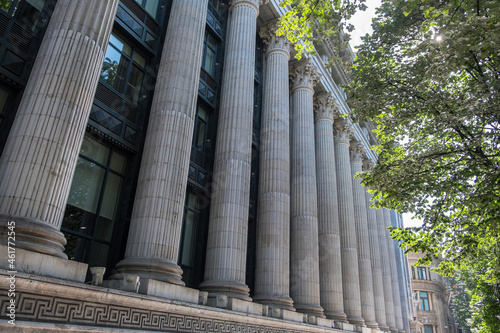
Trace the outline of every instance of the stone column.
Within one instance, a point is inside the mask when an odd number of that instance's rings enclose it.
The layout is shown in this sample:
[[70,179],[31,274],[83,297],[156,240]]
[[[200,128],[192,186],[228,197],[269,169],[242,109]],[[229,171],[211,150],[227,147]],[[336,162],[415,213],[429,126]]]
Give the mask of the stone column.
[[320,289],[321,297],[321,304],[325,311],[326,317],[340,321],[346,321],[343,304],[341,258],[340,245],[340,230],[338,214],[337,191],[336,171],[334,162],[335,158],[334,143],[332,127],[334,116],[339,114],[336,104],[330,93],[315,97],[315,142],[318,203],[319,254]]
[[[370,208],[372,204],[371,200],[373,195],[369,192],[365,192],[365,196],[367,211],[367,216],[369,240],[373,282],[372,280],[373,287],[375,314],[376,321],[378,324],[380,330],[388,331],[389,328],[386,323],[386,318],[384,294],[383,285],[382,262],[378,233],[376,211],[374,208]],[[364,172],[372,169],[373,165],[372,161],[365,160],[363,167]]]
[[149,278],[179,285],[185,285],[181,280],[182,271],[177,262],[191,149],[203,44],[208,0],[174,0],[173,2],[153,99],[133,210],[127,245],[124,259],[116,265],[114,279],[125,273],[138,275],[142,278]]
[[286,38],[276,36],[277,27],[271,24],[261,30],[260,34],[267,46],[266,55],[267,63],[264,75],[265,82],[260,137],[260,166],[258,204],[255,291],[254,300],[260,303],[279,308],[294,310],[292,300],[289,295],[290,245],[289,237],[290,233],[290,156],[289,127],[289,84],[288,65],[290,44]]
[[[400,296],[399,283],[396,264],[397,265],[399,264],[396,262],[394,242],[390,236],[389,230],[386,232],[389,255],[391,276],[392,281],[393,297],[395,320],[395,326],[399,332],[404,332],[404,327],[402,319],[401,299]],[[392,226],[390,212],[388,209],[384,209],[384,216],[385,224],[386,228]]]
[[247,239],[251,164],[251,153],[255,56],[256,21],[262,0],[233,0],[230,9],[230,17],[227,32],[221,102],[219,113],[216,148],[214,165],[213,188],[211,203],[205,271],[205,281],[199,286],[203,290],[208,291],[210,295],[224,294],[233,297],[249,300],[249,289],[245,283]]
[[347,120],[340,119],[335,121],[334,125],[335,153],[336,157],[335,162],[336,167],[338,199],[341,247],[342,271],[343,294],[344,300],[344,310],[347,315],[347,319],[351,324],[360,325],[364,325],[364,320],[362,317],[358,262],[357,243],[357,238],[355,225],[352,178],[350,162],[350,155],[349,151],[351,128]]
[[378,208],[376,214],[380,251],[382,262],[383,286],[386,317],[386,324],[388,325],[391,332],[397,332],[396,324],[395,320],[394,303],[392,285],[391,265],[387,235],[389,233],[386,227],[384,213],[384,209]]
[[[81,1],[59,0],[56,5],[25,90],[0,162],[0,232],[7,229],[7,221],[16,221],[16,247],[62,258],[68,258],[63,252],[66,241],[60,230],[72,179],[99,77],[100,72],[119,0],[97,0]],[[1,237],[3,243],[8,237]]]
[[317,316],[323,316],[323,309],[320,305],[320,284],[319,277],[317,199],[315,155],[313,105],[314,86],[320,77],[311,62],[307,60],[294,67],[291,74],[292,80],[292,134],[291,203],[291,294],[297,311]]
[[351,166],[355,222],[358,248],[358,259],[360,290],[362,315],[365,321],[365,325],[370,328],[377,328],[378,326],[375,320],[375,315],[372,268],[368,230],[368,225],[366,205],[365,189],[361,184],[361,179],[353,177],[358,173],[362,172],[363,156],[365,150],[362,144],[351,140],[350,153],[351,151]]

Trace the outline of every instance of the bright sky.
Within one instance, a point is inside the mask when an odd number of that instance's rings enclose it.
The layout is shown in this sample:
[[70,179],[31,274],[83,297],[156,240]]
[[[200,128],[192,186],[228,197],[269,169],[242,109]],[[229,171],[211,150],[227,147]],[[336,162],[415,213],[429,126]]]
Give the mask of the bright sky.
[[[350,23],[354,25],[355,29],[351,34],[350,44],[354,52],[356,52],[355,46],[361,44],[361,36],[372,33],[371,22],[373,17],[375,17],[375,9],[381,5],[381,0],[366,0],[367,10],[358,12],[351,18]],[[405,227],[422,226],[422,221],[418,219],[413,219],[413,214],[403,214],[403,223]]]

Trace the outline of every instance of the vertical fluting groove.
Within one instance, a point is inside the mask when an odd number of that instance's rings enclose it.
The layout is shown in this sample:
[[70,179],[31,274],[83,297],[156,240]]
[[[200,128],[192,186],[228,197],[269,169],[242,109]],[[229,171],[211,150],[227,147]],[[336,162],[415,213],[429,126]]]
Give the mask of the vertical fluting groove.
[[197,94],[208,0],[173,0],[172,8],[154,94],[133,210],[125,257],[116,267],[116,273],[112,278],[118,278],[126,273],[176,284],[183,285],[181,278],[182,271],[177,263],[184,204],[196,107],[196,100],[191,97]]
[[[390,260],[383,260],[382,263],[383,285],[385,306],[386,318],[386,323],[391,331],[397,330],[395,320],[394,304],[392,286],[392,281],[391,270],[390,266],[391,264]],[[389,233],[386,227],[383,209],[379,208],[376,213],[381,258],[389,259],[389,251],[387,241],[387,234]]]
[[378,324],[380,330],[388,330],[388,327],[386,323],[386,318],[384,294],[381,254],[379,242],[377,223],[376,210],[370,206],[373,204],[371,202],[372,194],[365,192],[367,213],[369,240],[371,255],[372,272],[373,280],[374,301],[376,321]]
[[342,285],[342,269],[340,249],[340,230],[338,216],[336,169],[334,163],[335,159],[334,142],[332,126],[334,114],[334,103],[330,96],[317,96],[315,106],[315,134],[318,212],[319,271],[320,275],[320,292],[321,304],[327,317],[340,321],[346,321],[346,316],[344,312]]
[[[60,229],[71,182],[79,153],[99,76],[99,70],[102,63],[119,0],[77,2],[66,0],[60,0],[56,5],[29,79],[0,162],[0,229],[9,220],[16,220],[18,244],[23,248],[64,258],[63,248],[65,241]],[[83,11],[86,15],[74,15]]]
[[344,306],[344,310],[350,323],[363,325],[365,320],[362,317],[361,303],[357,246],[354,212],[352,179],[350,163],[349,148],[349,138],[350,130],[345,122],[341,121],[336,121],[334,125],[335,136],[334,141],[335,153],[336,159],[335,159],[337,178],[340,233],[341,247],[342,275]]
[[214,167],[213,185],[206,256],[205,281],[200,285],[200,289],[208,291],[210,296],[221,294],[249,300],[249,290],[245,283],[248,211],[249,207],[250,173],[253,106],[256,22],[258,11],[258,0],[244,1],[237,0],[232,3],[226,42],[226,49],[222,87],[221,106],[220,104]]
[[270,25],[260,30],[260,35],[267,44],[267,51],[266,56],[267,62],[264,75],[264,89],[262,118],[261,122],[259,191],[258,202],[255,292],[254,300],[270,306],[293,310],[292,301],[289,295],[289,261],[290,207],[290,189],[289,94],[288,62],[289,58],[289,42],[283,37],[275,36],[276,26]]
[[351,166],[353,193],[354,213],[357,237],[358,251],[359,275],[362,315],[367,326],[371,328],[378,328],[375,316],[372,267],[369,244],[368,227],[366,205],[365,190],[361,184],[361,179],[355,178],[356,174],[362,171],[362,159],[363,149],[361,145],[353,142],[351,145]]

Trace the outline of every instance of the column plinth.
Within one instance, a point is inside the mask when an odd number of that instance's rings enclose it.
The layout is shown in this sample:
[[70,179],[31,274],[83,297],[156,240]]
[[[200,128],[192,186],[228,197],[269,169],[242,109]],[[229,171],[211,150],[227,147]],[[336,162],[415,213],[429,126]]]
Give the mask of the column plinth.
[[289,125],[289,88],[288,65],[290,44],[285,37],[276,36],[277,26],[269,25],[259,31],[267,46],[266,55],[267,64],[264,75],[266,84],[263,96],[263,104],[260,134],[260,157],[257,232],[256,263],[255,293],[254,300],[260,303],[279,308],[295,311],[292,300],[289,295],[290,247],[290,158]]
[[116,265],[113,278],[119,278],[124,274],[133,274],[178,285],[184,285],[181,279],[182,270],[177,264],[178,253],[183,214],[196,107],[196,98],[199,79],[208,0],[174,0],[173,2],[157,79],[143,154],[126,250],[124,259]]
[[340,249],[340,229],[338,215],[336,171],[334,162],[335,160],[334,141],[332,127],[334,117],[338,115],[337,105],[330,94],[315,96],[315,140],[318,210],[319,263],[321,303],[327,318],[345,322],[347,317],[344,311],[342,289],[342,269]]
[[221,294],[250,301],[249,290],[245,283],[249,201],[251,170],[251,153],[254,88],[255,44],[256,22],[260,0],[234,0],[231,5],[227,32],[221,100],[218,123],[213,180],[213,188],[210,212],[205,271],[205,281],[200,285],[200,289],[207,291],[211,297]]
[[320,305],[318,242],[317,197],[314,132],[313,109],[313,88],[319,77],[313,65],[308,59],[291,70],[292,85],[292,134],[291,139],[292,143],[291,194],[291,262],[290,291],[295,307],[297,311],[316,316],[323,316],[323,309]]
[[362,315],[365,321],[365,325],[370,328],[378,328],[378,324],[375,320],[375,315],[372,268],[368,230],[368,222],[366,206],[365,190],[361,184],[361,179],[355,177],[357,173],[362,172],[362,163],[364,151],[364,146],[360,143],[355,141],[351,141],[350,151],[351,153],[351,167],[353,192],[354,212],[357,237],[360,290],[361,300]]
[[[16,221],[16,247],[62,258],[68,258],[63,251],[66,241],[60,230],[72,180],[98,81],[100,72],[119,0],[97,0],[81,1],[59,0],[56,5],[28,81],[0,161],[0,235],[7,234],[8,221]],[[8,237],[0,237],[4,244]]]
[[349,323],[357,325],[364,325],[364,320],[362,316],[359,277],[357,239],[355,224],[353,194],[353,189],[349,148],[352,130],[348,122],[343,119],[337,119],[334,124],[334,143],[336,159],[335,160],[337,180],[339,217],[341,248],[342,272],[342,276],[344,308]]

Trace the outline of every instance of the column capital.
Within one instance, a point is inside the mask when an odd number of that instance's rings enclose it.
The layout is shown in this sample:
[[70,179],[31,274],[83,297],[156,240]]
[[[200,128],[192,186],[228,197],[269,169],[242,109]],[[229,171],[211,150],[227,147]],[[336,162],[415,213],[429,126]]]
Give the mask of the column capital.
[[351,162],[360,163],[362,163],[364,155],[365,155],[365,149],[362,143],[361,143],[357,141],[351,141],[350,146],[350,152]]
[[364,159],[363,162],[363,171],[366,171],[371,172],[373,169],[375,165],[375,164],[372,160],[368,159]]
[[231,3],[230,11],[234,10],[234,8],[238,5],[244,5],[246,2],[246,4],[252,6],[256,11],[258,16],[259,10],[259,6],[267,4],[270,1],[268,0],[232,0]]
[[343,118],[335,119],[335,120],[333,124],[333,127],[335,142],[340,142],[345,143],[349,145],[350,139],[352,135],[353,131],[353,129],[351,125],[347,119]]
[[316,68],[312,63],[311,59],[308,59],[292,66],[290,70],[290,76],[292,83],[292,91],[299,88],[305,88],[311,90],[314,94],[314,87],[319,81],[321,75]]
[[321,120],[327,120],[333,123],[335,117],[338,117],[339,113],[338,109],[339,105],[333,97],[331,93],[324,93],[326,94],[316,95],[314,102],[314,112],[315,118],[314,116],[315,123]]
[[275,23],[269,23],[268,25],[260,29],[259,35],[263,40],[266,44],[267,48],[266,52],[266,56],[274,52],[282,52],[286,54],[289,60],[290,56],[290,41],[284,36],[277,36],[275,32],[279,29]]

